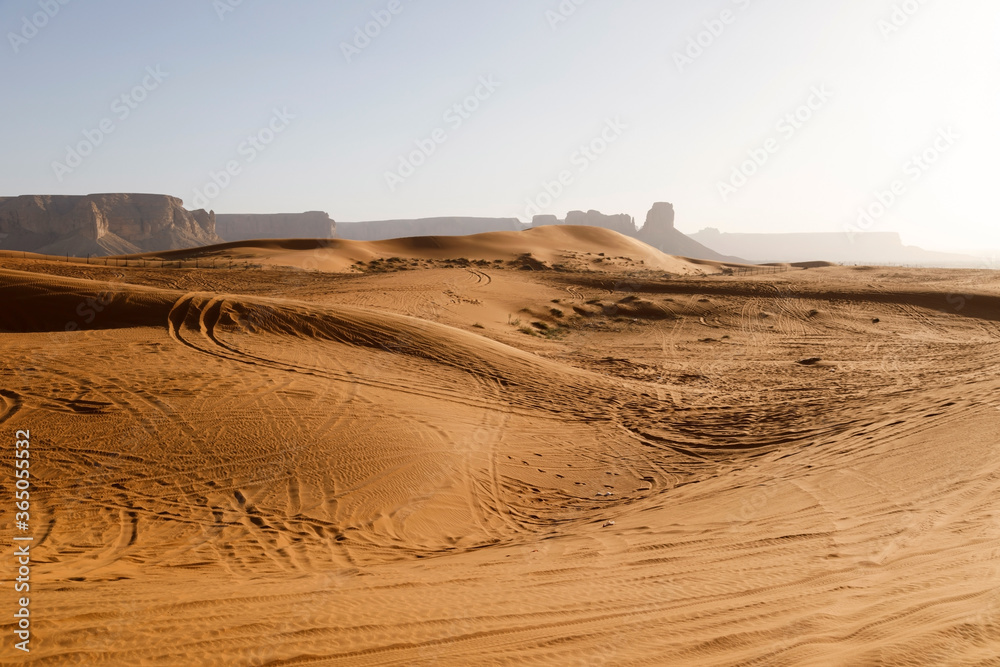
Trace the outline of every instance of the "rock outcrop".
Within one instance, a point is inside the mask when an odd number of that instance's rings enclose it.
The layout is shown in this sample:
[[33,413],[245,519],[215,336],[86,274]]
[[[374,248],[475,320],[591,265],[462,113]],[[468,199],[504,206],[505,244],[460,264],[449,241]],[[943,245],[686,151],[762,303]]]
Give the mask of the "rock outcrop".
[[702,244],[681,232],[674,227],[675,213],[672,203],[658,202],[653,204],[652,208],[648,211],[644,225],[634,236],[640,240],[668,254],[682,257],[738,263],[746,262],[738,257],[720,253]]
[[67,254],[76,256],[116,254],[189,248],[221,242],[215,231],[215,215],[204,210],[186,211],[180,199],[166,195],[144,194],[93,194],[80,196],[48,195],[30,195],[0,198],[0,250],[19,250],[50,254]]
[[337,225],[326,212],[311,211],[297,214],[217,214],[216,219],[217,233],[227,242],[255,239],[295,238],[334,238],[337,234]]
[[638,235],[643,241],[656,247],[658,243],[667,242],[675,238],[675,213],[672,203],[658,202],[653,204],[652,208],[648,211],[645,222]]

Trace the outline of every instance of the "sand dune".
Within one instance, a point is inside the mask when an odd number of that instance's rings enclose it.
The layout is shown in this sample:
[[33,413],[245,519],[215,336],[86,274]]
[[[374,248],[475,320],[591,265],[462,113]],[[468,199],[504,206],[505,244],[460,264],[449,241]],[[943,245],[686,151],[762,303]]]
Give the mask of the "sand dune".
[[546,226],[517,232],[511,231],[490,232],[466,236],[432,236],[376,241],[358,241],[339,239],[272,239],[235,242],[193,249],[134,255],[128,257],[167,261],[190,260],[195,258],[260,262],[265,265],[342,272],[373,261],[398,260],[427,261],[458,260],[515,264],[535,268],[567,268],[612,271],[628,268],[686,274],[713,272],[719,272],[720,262],[679,258],[667,255],[640,241],[607,229],[583,226]]
[[[200,665],[675,664],[995,664],[1000,638],[999,379],[1000,281],[991,272],[906,270],[807,265],[771,275],[720,275],[721,268],[671,257],[607,230],[549,227],[524,232],[375,242],[266,240],[139,257],[127,267],[32,258],[2,258],[0,419],[6,428],[33,430],[33,659],[42,664]],[[525,252],[545,266],[521,271]],[[253,262],[264,269],[228,268],[228,262]],[[196,257],[216,264],[169,267]],[[0,661],[20,659],[5,642]]]

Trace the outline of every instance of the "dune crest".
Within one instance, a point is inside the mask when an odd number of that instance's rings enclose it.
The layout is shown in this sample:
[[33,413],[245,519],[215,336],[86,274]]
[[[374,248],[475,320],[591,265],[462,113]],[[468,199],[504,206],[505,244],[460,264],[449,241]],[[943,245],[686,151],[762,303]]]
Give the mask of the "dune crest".
[[401,260],[510,263],[535,269],[580,269],[617,271],[626,265],[635,269],[682,274],[700,274],[721,270],[721,262],[693,261],[668,255],[637,240],[613,231],[596,227],[559,225],[538,227],[522,231],[498,231],[465,236],[425,236],[375,241],[357,241],[338,239],[275,239],[240,241],[195,249],[145,254],[146,258],[167,260],[229,258],[272,266],[284,266],[342,272],[373,261]]

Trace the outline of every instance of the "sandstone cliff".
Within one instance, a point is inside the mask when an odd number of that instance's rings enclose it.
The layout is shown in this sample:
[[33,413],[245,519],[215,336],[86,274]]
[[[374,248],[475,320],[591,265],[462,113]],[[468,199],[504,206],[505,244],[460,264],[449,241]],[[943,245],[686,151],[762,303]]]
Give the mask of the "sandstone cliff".
[[298,238],[333,238],[337,236],[337,225],[326,212],[311,211],[298,214],[217,214],[216,219],[217,233],[227,242],[255,239]]
[[19,250],[51,254],[66,254],[78,256],[115,254],[188,248],[222,242],[215,232],[215,215],[201,210],[191,212],[184,209],[182,200],[171,196],[147,194],[93,194],[84,196],[32,195],[0,198],[0,250]]
[[741,263],[746,262],[738,257],[725,255],[715,251],[677,230],[674,226],[675,212],[672,204],[664,202],[658,202],[653,204],[647,215],[644,225],[634,236],[640,240],[668,254],[692,258]]
[[669,232],[674,231],[675,213],[672,203],[664,202],[655,202],[647,213],[646,219],[642,228],[643,234],[651,238],[659,236],[669,236]]

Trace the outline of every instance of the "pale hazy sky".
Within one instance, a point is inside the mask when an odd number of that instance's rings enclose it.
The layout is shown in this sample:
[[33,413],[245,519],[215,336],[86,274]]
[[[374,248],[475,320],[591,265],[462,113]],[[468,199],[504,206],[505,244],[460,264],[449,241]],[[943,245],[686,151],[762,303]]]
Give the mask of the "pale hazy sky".
[[[268,1],[264,0],[7,0],[0,4],[0,80],[3,84],[0,195],[147,192],[171,194],[222,213],[324,210],[340,221],[445,215],[518,216],[527,221],[534,201],[545,214],[585,208],[634,215],[641,222],[652,201],[672,201],[683,232],[713,226],[726,231],[900,231],[905,242],[937,249],[1000,248],[996,196],[1000,139],[1000,4],[994,0],[854,0],[827,3],[816,0],[504,0]],[[399,163],[420,145],[435,150],[410,172]],[[885,213],[858,224],[860,206],[879,214],[879,192]],[[740,167],[751,176],[731,180]]]

